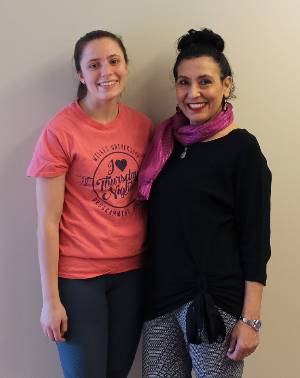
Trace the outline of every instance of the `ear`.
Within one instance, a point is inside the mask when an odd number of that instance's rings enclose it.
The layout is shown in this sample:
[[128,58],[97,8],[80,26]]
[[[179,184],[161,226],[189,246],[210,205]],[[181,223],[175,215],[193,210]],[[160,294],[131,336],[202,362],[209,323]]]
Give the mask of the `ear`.
[[85,84],[85,81],[81,71],[79,73],[77,70],[77,76],[79,81],[83,84]]
[[223,93],[225,97],[226,98],[230,96],[230,93],[232,89],[233,84],[233,80],[231,76],[227,76],[223,81]]

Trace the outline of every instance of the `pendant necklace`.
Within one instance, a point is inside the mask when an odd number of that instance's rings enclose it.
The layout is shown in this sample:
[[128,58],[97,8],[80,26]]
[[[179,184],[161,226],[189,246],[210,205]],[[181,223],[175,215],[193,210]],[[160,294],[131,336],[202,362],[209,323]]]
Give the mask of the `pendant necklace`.
[[188,145],[184,147],[184,151],[180,154],[180,158],[183,159],[186,157],[188,148],[189,146]]

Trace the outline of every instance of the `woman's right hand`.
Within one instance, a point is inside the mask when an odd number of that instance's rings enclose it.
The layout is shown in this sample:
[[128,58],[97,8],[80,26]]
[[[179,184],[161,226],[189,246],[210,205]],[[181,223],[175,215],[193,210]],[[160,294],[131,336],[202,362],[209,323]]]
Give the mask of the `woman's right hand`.
[[65,308],[60,301],[53,303],[44,303],[41,312],[40,321],[43,332],[48,339],[52,341],[61,342],[65,341],[64,335],[67,330],[68,324],[67,325],[68,320]]

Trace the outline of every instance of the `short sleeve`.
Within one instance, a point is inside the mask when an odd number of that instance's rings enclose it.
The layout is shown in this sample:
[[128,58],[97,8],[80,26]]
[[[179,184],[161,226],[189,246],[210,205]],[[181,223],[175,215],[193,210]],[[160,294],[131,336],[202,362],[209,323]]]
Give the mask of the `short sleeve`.
[[238,232],[238,242],[242,266],[244,272],[245,280],[259,282],[265,285],[267,276],[266,270],[266,266],[271,254],[270,239],[270,207],[271,185],[271,173],[268,167],[267,162],[254,136],[249,133],[249,139],[241,151],[238,164],[236,192],[236,213]]
[[38,140],[35,149],[32,159],[27,170],[27,175],[33,177],[55,177],[64,174],[68,169],[70,160],[70,156],[68,152],[68,145],[62,133],[59,134],[52,130],[47,126],[43,131]]

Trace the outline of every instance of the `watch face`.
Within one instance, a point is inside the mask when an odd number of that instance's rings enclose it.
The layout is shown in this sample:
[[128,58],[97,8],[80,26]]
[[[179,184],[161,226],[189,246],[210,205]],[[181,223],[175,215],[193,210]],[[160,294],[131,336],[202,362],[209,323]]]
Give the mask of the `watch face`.
[[259,320],[254,320],[253,323],[253,327],[258,331],[260,329],[261,325],[261,321]]

